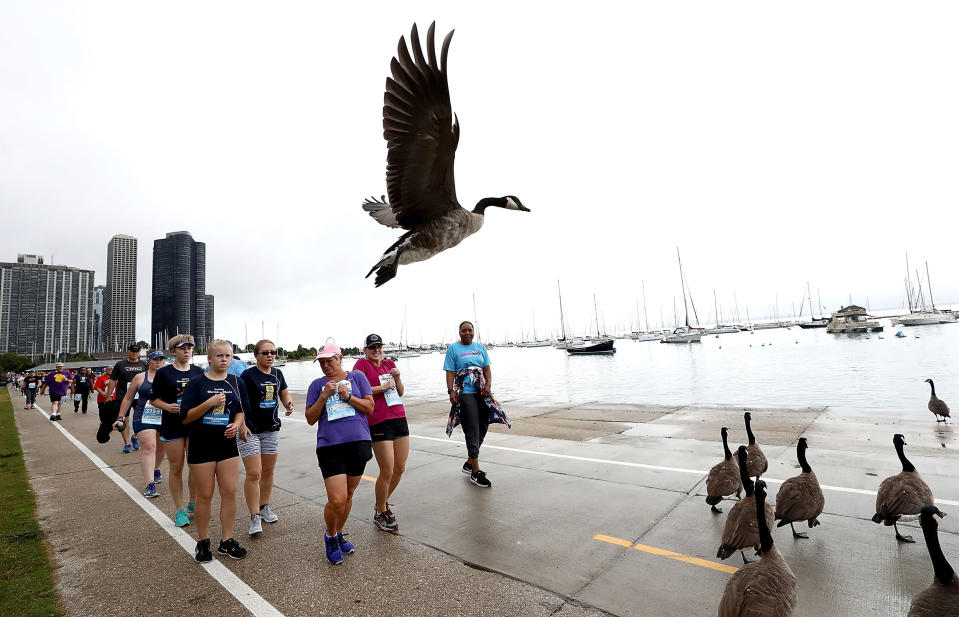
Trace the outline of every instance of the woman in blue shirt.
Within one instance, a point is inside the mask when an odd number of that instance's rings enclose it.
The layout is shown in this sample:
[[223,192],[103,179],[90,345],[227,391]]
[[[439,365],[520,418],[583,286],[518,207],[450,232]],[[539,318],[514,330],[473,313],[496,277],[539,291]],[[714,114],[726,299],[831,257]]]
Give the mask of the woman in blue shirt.
[[[460,341],[452,344],[448,347],[443,368],[446,372],[446,382],[451,405],[460,404],[460,418],[466,442],[468,457],[462,468],[463,474],[469,474],[472,484],[482,488],[488,488],[492,485],[478,464],[479,451],[488,429],[489,421],[489,410],[484,400],[491,392],[491,373],[488,353],[484,345],[473,342],[474,326],[470,321],[463,321],[459,327]],[[467,379],[463,379],[461,392],[454,388],[456,375],[473,368],[481,369],[484,383],[480,386]]]

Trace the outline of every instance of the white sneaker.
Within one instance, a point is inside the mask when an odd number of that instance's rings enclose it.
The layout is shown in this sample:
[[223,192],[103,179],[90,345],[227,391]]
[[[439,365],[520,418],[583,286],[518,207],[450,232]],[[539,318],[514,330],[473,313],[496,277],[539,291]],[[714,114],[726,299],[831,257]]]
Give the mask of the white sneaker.
[[255,514],[250,517],[249,535],[253,536],[262,532],[262,520],[260,514]]
[[278,516],[270,510],[269,503],[260,509],[259,514],[262,520],[268,523],[274,523],[278,521]]

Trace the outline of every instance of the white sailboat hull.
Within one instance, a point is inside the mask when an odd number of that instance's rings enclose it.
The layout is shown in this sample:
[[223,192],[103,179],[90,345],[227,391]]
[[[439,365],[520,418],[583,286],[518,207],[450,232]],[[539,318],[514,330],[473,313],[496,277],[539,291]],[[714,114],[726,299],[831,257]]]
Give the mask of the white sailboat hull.
[[897,318],[898,322],[905,326],[928,325],[932,324],[951,323],[954,321],[952,317],[941,313],[923,312],[919,312]]

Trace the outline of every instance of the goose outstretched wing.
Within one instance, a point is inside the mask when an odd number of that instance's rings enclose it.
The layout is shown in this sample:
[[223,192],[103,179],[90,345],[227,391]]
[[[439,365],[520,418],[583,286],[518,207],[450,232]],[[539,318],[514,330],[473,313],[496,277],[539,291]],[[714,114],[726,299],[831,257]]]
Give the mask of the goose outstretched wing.
[[427,39],[428,59],[424,57],[415,23],[411,32],[412,58],[403,37],[399,41],[397,54],[391,62],[392,77],[387,77],[383,111],[384,138],[388,141],[387,187],[390,206],[399,226],[410,229],[459,207],[455,194],[454,171],[454,158],[459,136],[459,126],[451,107],[446,69],[448,51],[453,30],[443,40],[439,64],[436,57],[434,41],[435,21],[428,30]]

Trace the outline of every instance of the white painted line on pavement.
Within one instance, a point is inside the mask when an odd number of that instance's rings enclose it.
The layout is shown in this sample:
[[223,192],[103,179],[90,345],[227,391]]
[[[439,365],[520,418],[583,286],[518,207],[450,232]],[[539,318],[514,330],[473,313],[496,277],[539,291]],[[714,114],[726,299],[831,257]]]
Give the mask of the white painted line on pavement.
[[[634,462],[603,459],[515,448],[493,445],[484,443],[483,448],[492,449],[564,459],[628,467],[689,474],[704,476],[708,474],[708,470],[700,470],[654,465]],[[865,495],[876,496],[876,491],[828,485],[821,485],[821,489],[831,491]],[[410,436],[415,438],[446,443],[457,443],[443,438],[429,437],[411,434]],[[936,503],[944,505],[959,506],[959,501],[936,498]],[[764,476],[762,479],[770,483],[781,484],[785,481]]]
[[[120,476],[107,464],[77,439],[58,422],[50,422],[48,414],[36,404],[33,404],[39,413],[52,424],[109,478],[139,506],[186,551],[193,560],[196,542],[189,534],[174,525],[172,520]],[[221,563],[215,560],[200,565],[229,593],[256,617],[284,617],[284,615]]]

